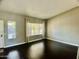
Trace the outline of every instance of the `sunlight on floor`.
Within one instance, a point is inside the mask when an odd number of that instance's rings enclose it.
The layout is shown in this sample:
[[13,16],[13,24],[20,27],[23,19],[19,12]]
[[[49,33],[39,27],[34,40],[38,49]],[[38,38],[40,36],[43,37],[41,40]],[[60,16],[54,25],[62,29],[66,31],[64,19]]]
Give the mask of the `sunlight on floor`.
[[12,51],[8,54],[7,59],[20,59],[20,57],[18,51]]
[[39,44],[35,44],[30,47],[29,54],[29,59],[40,59],[42,56],[44,51],[44,47],[43,43],[37,43]]

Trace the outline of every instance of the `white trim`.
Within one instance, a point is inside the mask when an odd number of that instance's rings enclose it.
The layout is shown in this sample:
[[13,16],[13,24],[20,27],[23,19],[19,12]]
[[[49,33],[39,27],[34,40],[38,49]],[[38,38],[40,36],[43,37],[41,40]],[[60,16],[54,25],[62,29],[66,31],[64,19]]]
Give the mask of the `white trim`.
[[10,45],[3,47],[6,48],[7,48],[19,45],[25,44],[27,42],[22,42],[24,43],[21,43]]
[[44,39],[42,38],[38,39],[28,41],[28,43],[40,40]]
[[56,41],[62,43],[71,45],[79,47],[79,45],[77,44],[66,42],[58,40],[52,39],[53,38],[48,38],[48,40]]

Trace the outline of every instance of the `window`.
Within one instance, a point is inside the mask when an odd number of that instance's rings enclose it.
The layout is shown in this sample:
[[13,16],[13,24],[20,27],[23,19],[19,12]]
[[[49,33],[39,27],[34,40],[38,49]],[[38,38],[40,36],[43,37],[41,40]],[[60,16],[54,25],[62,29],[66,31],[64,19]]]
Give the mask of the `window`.
[[16,37],[16,22],[12,21],[8,21],[8,39],[15,39]]
[[44,24],[42,23],[27,23],[27,36],[39,35],[43,34],[44,30]]

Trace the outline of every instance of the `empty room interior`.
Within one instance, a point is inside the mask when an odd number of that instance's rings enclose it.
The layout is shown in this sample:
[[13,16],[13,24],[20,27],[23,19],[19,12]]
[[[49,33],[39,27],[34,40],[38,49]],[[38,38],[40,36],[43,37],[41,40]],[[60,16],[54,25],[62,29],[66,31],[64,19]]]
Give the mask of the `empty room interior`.
[[0,59],[79,59],[79,0],[0,0]]

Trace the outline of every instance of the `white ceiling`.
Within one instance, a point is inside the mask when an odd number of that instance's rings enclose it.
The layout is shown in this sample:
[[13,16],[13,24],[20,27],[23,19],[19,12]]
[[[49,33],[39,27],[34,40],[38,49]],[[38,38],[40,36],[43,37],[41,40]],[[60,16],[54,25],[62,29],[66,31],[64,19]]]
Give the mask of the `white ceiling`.
[[2,0],[0,4],[0,10],[5,11],[17,13],[27,15],[34,17],[36,17],[44,19],[52,17],[60,13],[75,7],[78,5],[78,1],[76,0]]

